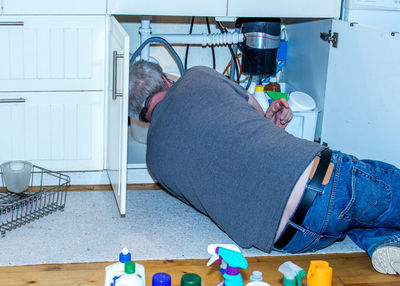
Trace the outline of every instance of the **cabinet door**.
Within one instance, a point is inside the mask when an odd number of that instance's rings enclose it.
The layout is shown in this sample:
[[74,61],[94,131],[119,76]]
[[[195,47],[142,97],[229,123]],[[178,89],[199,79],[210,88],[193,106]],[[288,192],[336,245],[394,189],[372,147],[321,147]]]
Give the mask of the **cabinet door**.
[[226,10],[227,0],[219,0],[215,1],[211,0],[197,1],[173,0],[168,1],[154,0],[143,1],[133,0],[108,0],[108,14],[121,14],[144,15],[157,15],[180,16],[226,16]]
[[348,22],[333,20],[332,31],[339,34],[338,48],[330,48],[326,87],[325,102],[321,139],[329,144],[332,148],[364,158],[381,160],[400,166],[400,154],[399,150],[400,134],[399,130],[400,114],[399,110],[400,102],[399,86],[400,72],[400,35],[387,30],[383,30],[360,25],[351,26]]
[[340,17],[341,0],[327,0],[323,1],[317,0],[300,0],[296,1],[288,0],[249,0],[244,3],[242,0],[228,0],[227,16],[242,17],[296,17],[327,18]]
[[0,37],[1,41],[0,50],[0,91],[57,91],[104,90],[104,65],[105,43],[105,16],[2,16],[0,20]]
[[108,142],[107,151],[107,172],[114,191],[115,197],[119,208],[120,214],[124,216],[126,212],[126,181],[127,163],[128,107],[129,85],[129,36],[114,17],[109,17],[109,28],[110,32],[108,56],[109,58],[108,91],[106,97],[108,112],[108,131],[107,138]]
[[63,92],[34,93],[28,92],[25,93],[0,93],[0,128],[2,135],[0,142],[0,163],[9,160],[28,160],[39,166],[52,170],[70,171],[85,170],[103,170],[104,114],[104,92],[75,93]]
[[7,14],[106,14],[106,0],[56,0],[58,1],[50,0],[3,0],[4,13]]

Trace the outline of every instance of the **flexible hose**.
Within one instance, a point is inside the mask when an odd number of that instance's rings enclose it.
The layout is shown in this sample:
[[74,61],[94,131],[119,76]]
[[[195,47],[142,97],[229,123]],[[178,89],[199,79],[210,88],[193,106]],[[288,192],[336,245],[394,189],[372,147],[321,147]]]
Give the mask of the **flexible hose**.
[[[238,78],[239,73],[238,65],[237,64],[236,57],[231,46],[232,45],[228,45],[228,48],[231,54],[232,60],[233,60],[236,73],[237,76]],[[221,24],[218,21],[216,22],[222,34],[223,33],[227,33],[227,29],[226,28],[224,29]],[[237,78],[237,80],[234,79],[234,75],[233,74],[231,79],[236,82],[239,82],[239,79]]]
[[136,58],[147,44],[155,42],[164,44],[171,53],[177,62],[178,66],[181,76],[184,74],[184,68],[181,59],[171,45],[164,39],[160,37],[152,37],[150,38],[149,38],[141,44],[138,48],[133,54],[130,59],[130,64],[131,66],[134,62]]

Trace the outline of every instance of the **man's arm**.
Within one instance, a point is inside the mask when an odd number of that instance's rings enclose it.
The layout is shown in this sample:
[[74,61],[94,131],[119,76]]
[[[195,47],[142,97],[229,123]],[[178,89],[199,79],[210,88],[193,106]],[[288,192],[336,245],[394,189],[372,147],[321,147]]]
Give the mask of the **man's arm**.
[[285,129],[288,124],[293,118],[293,114],[291,110],[287,101],[283,98],[279,99],[273,101],[264,114],[263,110],[258,102],[254,97],[254,96],[248,93],[249,98],[248,103],[256,108],[259,113],[266,118],[274,122],[274,124],[283,129]]

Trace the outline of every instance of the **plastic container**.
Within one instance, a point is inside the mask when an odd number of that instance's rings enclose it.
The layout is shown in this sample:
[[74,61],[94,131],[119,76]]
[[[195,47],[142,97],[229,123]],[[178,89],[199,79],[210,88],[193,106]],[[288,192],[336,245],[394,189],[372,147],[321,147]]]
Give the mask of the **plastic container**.
[[[115,280],[125,273],[125,263],[129,261],[131,261],[131,254],[127,248],[124,248],[120,253],[118,262],[110,265],[105,268],[105,281],[104,285],[107,286],[113,285],[115,284]],[[138,263],[135,263],[135,274],[137,274],[143,281],[143,286],[145,286],[145,271],[144,266]]]
[[187,273],[183,275],[182,274],[180,286],[201,286],[201,277],[197,274],[191,273]]
[[16,193],[20,193],[28,189],[31,176],[32,167],[32,163],[25,161],[9,161],[1,164],[1,169],[3,173],[3,177],[8,191]]
[[265,113],[267,109],[269,106],[268,100],[264,92],[263,86],[261,85],[256,85],[255,88],[254,97],[260,105],[264,113]]
[[333,269],[330,267],[328,262],[320,260],[311,260],[309,269],[307,273],[307,285],[310,286],[331,286],[332,284],[332,275]]
[[268,91],[281,92],[280,84],[276,82],[278,81],[277,80],[275,76],[271,76],[270,78],[270,82],[266,85],[264,87],[264,91]]
[[144,278],[142,278],[134,272],[136,272],[136,267],[135,262],[131,261],[129,261],[125,263],[124,275],[122,273],[121,277],[115,280],[115,286],[144,286]]
[[155,273],[152,278],[152,286],[171,286],[171,277],[168,273],[160,272],[159,273]]
[[150,124],[151,123],[144,122],[140,120],[134,119],[136,118],[131,118],[131,122],[130,131],[131,135],[135,141],[140,142],[138,143],[146,144],[147,142],[147,135]]
[[251,282],[245,285],[248,286],[269,286],[271,285],[267,283],[262,281],[255,281]]
[[105,281],[104,286],[109,286],[114,285],[114,279],[120,277],[124,272],[125,263],[129,261],[131,261],[131,254],[127,248],[124,248],[120,253],[118,262],[110,265],[105,268]]
[[303,92],[297,91],[295,91],[290,93],[289,100],[289,105],[293,112],[294,111],[308,111],[312,110],[316,108],[316,104],[313,98],[309,95]]
[[262,272],[255,270],[257,271],[253,271],[250,277],[250,282],[261,281],[262,281]]

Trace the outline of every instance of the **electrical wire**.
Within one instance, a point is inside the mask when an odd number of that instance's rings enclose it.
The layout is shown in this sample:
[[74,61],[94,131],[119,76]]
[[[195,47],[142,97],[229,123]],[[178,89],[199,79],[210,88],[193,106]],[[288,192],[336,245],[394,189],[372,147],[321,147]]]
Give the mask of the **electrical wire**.
[[[185,64],[184,66],[186,71],[187,67],[188,55],[190,45],[188,44],[186,45],[185,60]],[[191,20],[191,26],[190,24],[189,34],[192,34],[192,32],[194,24],[195,16],[193,16]]]
[[171,45],[164,39],[160,37],[153,37],[149,38],[141,44],[138,48],[133,54],[130,59],[130,66],[134,63],[136,58],[147,44],[155,42],[164,44],[171,53],[177,62],[178,66],[181,76],[184,74],[184,68],[181,59]]
[[[212,54],[213,63],[213,67],[214,71],[216,69],[216,65],[215,54],[214,46],[212,44],[211,48]],[[207,26],[208,34],[211,34],[211,31],[209,22],[209,18],[207,17],[206,16],[206,20]]]
[[[232,59],[234,63],[234,66],[237,77],[237,80],[234,79],[232,75],[232,80],[233,80],[238,83],[239,81],[239,77],[238,79],[239,73],[239,71],[236,59],[236,57],[231,46],[232,45],[228,45],[228,48],[231,54]],[[222,25],[218,21],[216,22],[221,32],[222,33],[226,33],[228,32],[226,28],[222,27]]]
[[[216,63],[214,46],[212,44],[211,48],[213,65],[213,68],[215,71],[216,67]],[[185,60],[185,70],[187,69],[188,55],[190,45],[188,44],[186,45]],[[193,16],[191,20],[190,31],[189,29],[189,34],[192,34],[194,23],[194,21],[195,17]],[[211,34],[211,31],[208,17],[205,17],[207,26],[208,34]]]

